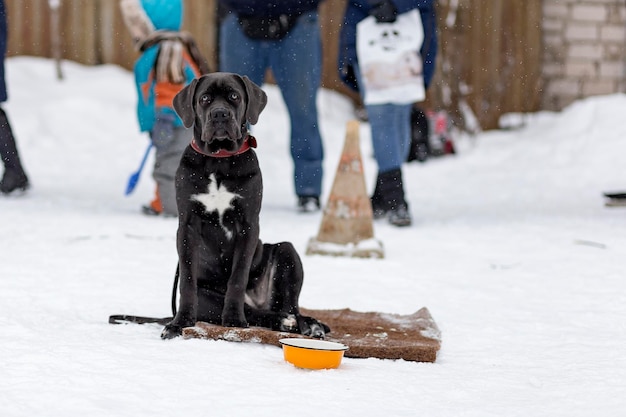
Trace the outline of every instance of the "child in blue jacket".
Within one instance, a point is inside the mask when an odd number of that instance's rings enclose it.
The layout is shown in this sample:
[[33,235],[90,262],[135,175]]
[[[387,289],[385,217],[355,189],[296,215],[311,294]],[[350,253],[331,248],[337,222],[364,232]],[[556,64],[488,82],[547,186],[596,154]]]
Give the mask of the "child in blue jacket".
[[178,215],[176,201],[174,179],[182,153],[192,138],[192,131],[185,127],[173,108],[172,101],[175,95],[195,78],[209,71],[205,60],[199,52],[194,40],[189,34],[181,31],[183,8],[182,0],[121,0],[120,4],[126,24],[141,55],[135,63],[134,71],[138,97],[137,114],[141,132],[149,132],[156,151],[153,177],[157,184],[156,195],[153,201],[142,209],[145,214],[174,216]]

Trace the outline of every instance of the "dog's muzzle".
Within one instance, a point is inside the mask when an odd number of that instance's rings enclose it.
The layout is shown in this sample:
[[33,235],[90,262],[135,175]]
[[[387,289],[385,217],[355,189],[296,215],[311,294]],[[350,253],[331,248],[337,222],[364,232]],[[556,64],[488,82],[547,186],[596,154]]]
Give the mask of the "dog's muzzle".
[[234,119],[233,118],[232,112],[225,108],[215,108],[209,113],[210,121],[209,126],[211,126],[211,136],[208,141],[210,143],[214,140],[235,139],[232,129]]
[[244,138],[239,126],[236,122],[232,111],[226,108],[221,107],[210,110],[207,115],[207,119],[200,137],[202,143],[204,143],[208,151],[212,153],[220,150],[235,151],[241,146]]

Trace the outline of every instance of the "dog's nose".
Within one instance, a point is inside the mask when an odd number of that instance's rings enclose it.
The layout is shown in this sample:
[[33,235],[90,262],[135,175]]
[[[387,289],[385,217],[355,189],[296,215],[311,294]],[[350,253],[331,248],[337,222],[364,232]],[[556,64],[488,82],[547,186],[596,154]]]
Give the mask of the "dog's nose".
[[231,116],[229,111],[227,109],[223,108],[217,108],[211,111],[211,119],[215,122],[225,122],[229,120]]

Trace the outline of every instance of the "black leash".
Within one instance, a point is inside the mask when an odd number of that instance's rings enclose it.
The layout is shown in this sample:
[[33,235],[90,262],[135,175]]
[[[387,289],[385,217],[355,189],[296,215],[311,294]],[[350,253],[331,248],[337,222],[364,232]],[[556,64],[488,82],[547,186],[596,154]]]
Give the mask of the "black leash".
[[173,287],[171,299],[171,309],[173,317],[176,316],[177,312],[177,308],[176,304],[177,298],[177,291],[179,280],[179,266],[177,263],[177,266],[174,279]]
[[109,324],[122,324],[126,323],[145,324],[155,323],[163,325],[167,324],[168,322],[172,320],[172,317],[162,318],[156,318],[139,316],[127,315],[111,315],[109,318]]
[[126,323],[145,324],[158,323],[156,324],[164,325],[170,322],[176,314],[177,310],[177,293],[179,278],[179,269],[177,265],[173,286],[171,303],[172,317],[158,318],[129,315],[111,315],[109,318],[109,324],[122,324]]

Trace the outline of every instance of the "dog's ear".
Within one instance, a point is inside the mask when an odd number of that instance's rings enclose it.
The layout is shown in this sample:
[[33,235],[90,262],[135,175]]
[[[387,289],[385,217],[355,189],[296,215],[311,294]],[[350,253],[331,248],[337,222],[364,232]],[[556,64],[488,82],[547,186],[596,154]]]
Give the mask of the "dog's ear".
[[248,101],[245,114],[245,117],[248,122],[253,125],[257,123],[260,114],[267,104],[267,97],[266,93],[246,76],[241,76],[248,97]]
[[189,127],[193,126],[195,120],[194,101],[195,92],[198,81],[197,79],[193,79],[191,83],[184,87],[173,99],[173,106],[176,112],[182,120],[185,127],[189,128]]

